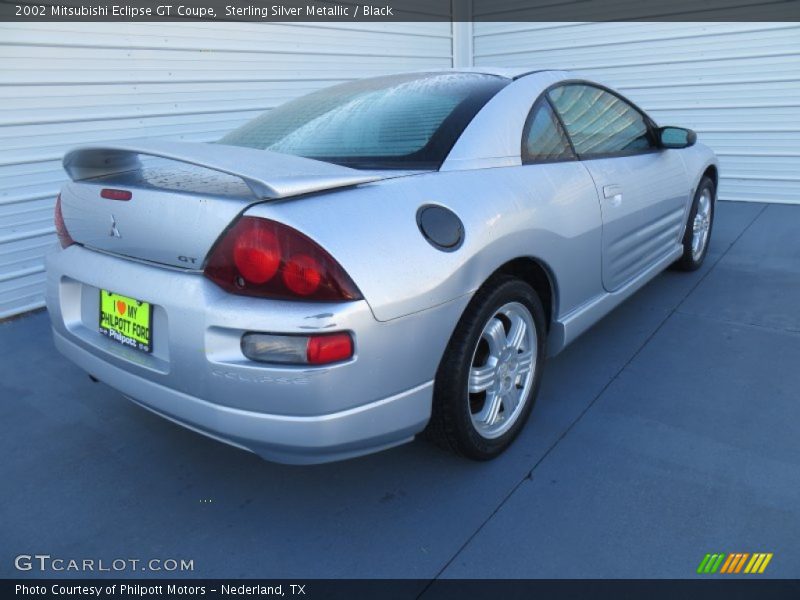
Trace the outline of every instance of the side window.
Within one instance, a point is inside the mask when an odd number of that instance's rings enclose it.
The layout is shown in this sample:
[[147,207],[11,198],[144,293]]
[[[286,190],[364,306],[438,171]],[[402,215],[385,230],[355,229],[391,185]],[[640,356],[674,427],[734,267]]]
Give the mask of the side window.
[[617,96],[594,86],[579,84],[568,84],[551,90],[548,95],[563,121],[577,154],[581,157],[594,157],[618,154],[633,154],[649,150],[655,147],[644,117],[639,111]]
[[523,164],[534,162],[539,162],[575,159],[575,155],[563,130],[548,101],[537,102],[527,120],[523,131],[522,158]]

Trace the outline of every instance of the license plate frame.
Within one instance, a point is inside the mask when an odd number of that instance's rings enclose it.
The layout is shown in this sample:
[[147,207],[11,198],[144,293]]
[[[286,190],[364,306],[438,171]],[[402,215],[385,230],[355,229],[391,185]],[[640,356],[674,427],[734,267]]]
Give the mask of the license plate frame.
[[153,352],[153,329],[152,325],[153,307],[151,303],[103,289],[99,289],[99,307],[98,324],[100,333],[123,346],[131,348],[149,354]]

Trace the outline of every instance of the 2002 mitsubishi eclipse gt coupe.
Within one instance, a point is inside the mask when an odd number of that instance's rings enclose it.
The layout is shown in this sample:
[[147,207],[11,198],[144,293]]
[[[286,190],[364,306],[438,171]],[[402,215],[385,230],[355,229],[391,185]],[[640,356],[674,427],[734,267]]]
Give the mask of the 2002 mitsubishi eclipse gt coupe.
[[483,69],[393,75],[346,83],[307,95],[271,110],[213,143],[150,141],[76,148],[65,155],[63,165],[70,178],[56,202],[55,218],[60,244],[47,258],[47,299],[57,349],[87,372],[147,408],[193,430],[280,462],[311,463],[351,457],[407,442],[422,432],[464,456],[480,460],[494,458],[512,443],[531,413],[546,356],[555,354],[667,266],[696,270],[705,259],[714,216],[718,169],[715,155],[688,129],[658,126],[647,114],[613,90],[562,71],[515,72]]

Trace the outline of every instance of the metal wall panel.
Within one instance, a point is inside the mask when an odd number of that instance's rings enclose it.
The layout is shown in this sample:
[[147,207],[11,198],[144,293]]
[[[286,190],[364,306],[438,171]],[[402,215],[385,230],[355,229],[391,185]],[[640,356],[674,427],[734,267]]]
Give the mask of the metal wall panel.
[[615,87],[649,112],[658,123],[680,125],[696,129],[701,140],[716,150],[721,162],[720,197],[727,200],[800,203],[800,23],[555,23],[477,22],[473,28],[474,62],[478,65],[571,69]]
[[[350,24],[172,23],[0,23],[0,210],[0,318],[42,306],[43,281],[42,256],[54,240],[52,224],[53,198],[64,177],[59,160],[65,149],[76,144],[153,137],[210,141],[255,115],[297,95],[352,78],[416,69],[448,67],[452,64],[454,41],[449,23]],[[477,22],[472,27],[473,62],[479,65],[574,69],[620,89],[662,122],[690,126],[719,153],[722,163],[722,199],[800,203],[800,25],[783,23],[559,23]]]
[[0,257],[0,319],[43,306],[43,255],[54,242],[52,215],[55,196],[65,176],[60,166],[60,157],[68,147],[82,143],[117,142],[142,137],[211,141],[252,117],[295,96],[353,78],[418,69],[451,67],[452,63],[451,23],[326,23],[304,24],[254,23],[197,23],[0,23]]

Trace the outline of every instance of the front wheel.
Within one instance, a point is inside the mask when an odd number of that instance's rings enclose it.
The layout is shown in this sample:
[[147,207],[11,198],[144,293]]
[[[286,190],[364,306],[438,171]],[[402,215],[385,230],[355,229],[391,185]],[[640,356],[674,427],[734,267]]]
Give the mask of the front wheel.
[[715,210],[715,198],[716,192],[714,182],[708,177],[703,177],[695,194],[689,216],[683,240],[683,256],[674,264],[678,269],[686,271],[693,271],[698,269],[702,264],[707,254],[712,229]]
[[427,433],[434,441],[472,459],[486,460],[496,457],[508,447],[520,432],[530,414],[538,389],[546,351],[546,332],[544,311],[536,292],[524,281],[504,276],[493,279],[477,292],[456,328],[437,372],[434,388],[433,411]]

